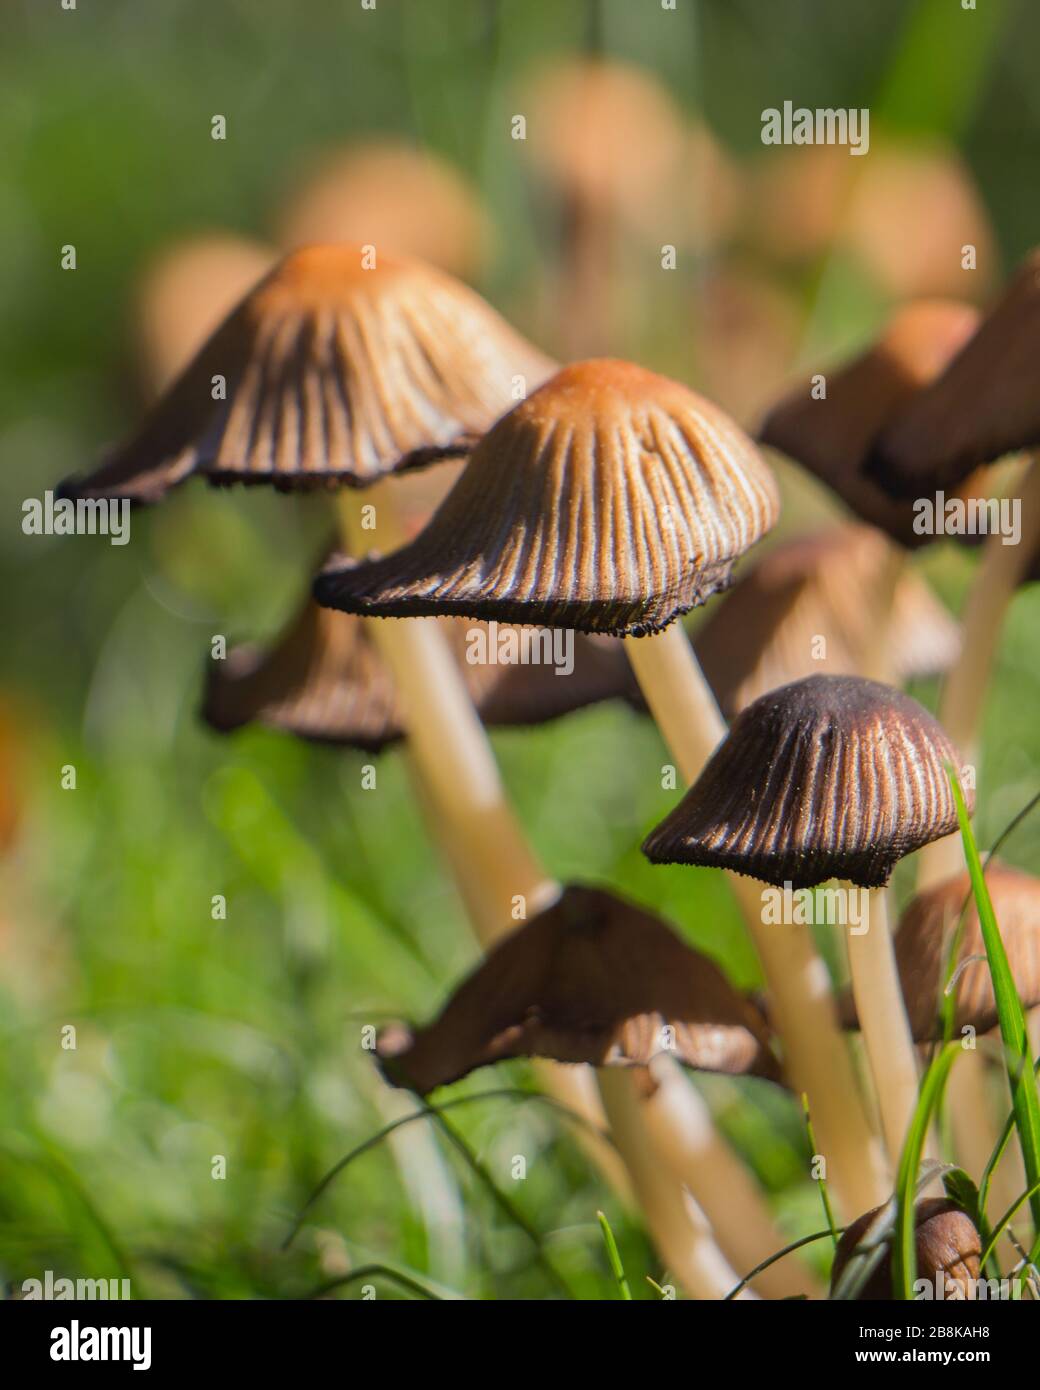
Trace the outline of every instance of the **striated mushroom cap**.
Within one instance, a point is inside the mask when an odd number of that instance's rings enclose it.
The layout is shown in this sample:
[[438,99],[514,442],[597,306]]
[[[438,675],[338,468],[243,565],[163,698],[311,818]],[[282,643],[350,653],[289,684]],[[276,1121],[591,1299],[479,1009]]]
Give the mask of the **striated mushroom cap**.
[[810,887],[835,877],[863,887],[884,886],[899,858],[957,829],[956,806],[944,764],[961,765],[952,744],[933,716],[909,696],[876,682],[856,677],[816,675],[765,694],[742,711],[694,785],[668,817],[649,834],[642,849],[652,862],[706,865],[729,869],[777,886]]
[[[914,1040],[927,1041],[941,1036],[942,991],[947,977],[947,966],[961,914],[967,902],[957,953],[957,966],[952,988],[954,999],[954,1033],[970,1026],[980,1033],[991,1030],[998,1020],[994,991],[969,875],[965,871],[916,896],[901,916],[894,940],[895,957]],[[986,879],[1012,973],[1025,1010],[1040,1005],[1040,879],[994,860],[986,866]],[[842,997],[841,1013],[844,1026],[858,1027],[855,1003],[850,991]]]
[[895,314],[876,343],[852,362],[826,374],[826,399],[812,398],[810,380],[795,388],[769,412],[759,432],[760,441],[794,458],[830,488],[860,519],[887,532],[891,538],[907,548],[915,548],[935,538],[914,531],[915,512],[911,500],[896,501],[862,470],[876,437],[911,399],[938,376],[975,330],[978,312],[965,304],[945,300],[911,302]]
[[463,1077],[476,1068],[512,1057],[535,1056],[598,1066],[642,1066],[664,1051],[691,1067],[732,1074],[753,1073],[775,1079],[778,1072],[759,1013],[733,990],[716,964],[684,944],[661,920],[608,892],[586,887],[567,887],[558,902],[498,943],[452,995],[434,1023],[413,1032],[397,1024],[380,1035],[377,1048],[389,1080],[423,1094]]
[[[875,528],[846,524],[778,544],[751,567],[714,608],[694,637],[695,653],[723,711],[730,717],[765,692],[813,674],[860,675],[878,617],[879,588],[890,544]],[[960,651],[959,626],[921,578],[908,570],[901,576],[895,590],[887,638],[891,648],[893,672],[900,680],[946,670]]]
[[[322,608],[309,599],[269,650],[246,646],[233,648],[224,660],[209,663],[202,716],[217,732],[230,732],[252,722],[314,740],[336,743],[376,752],[404,736],[405,723],[396,688],[363,619]],[[544,723],[586,706],[613,698],[636,699],[637,687],[621,643],[610,638],[575,634],[572,671],[561,673],[545,658],[551,634],[515,629],[495,634],[499,645],[512,638],[514,665],[480,660],[491,636],[484,624],[463,620],[445,620],[449,643],[458,660],[475,707],[487,726],[524,726]]]
[[[974,1298],[975,1282],[979,1279],[982,1248],[979,1232],[967,1214],[952,1202],[943,1198],[926,1198],[918,1202],[915,1211],[915,1236],[917,1276],[935,1286],[936,1276],[940,1276],[942,1295],[945,1299],[963,1300]],[[831,1285],[833,1291],[857,1247],[865,1240],[869,1245],[872,1235],[871,1228],[883,1210],[877,1207],[861,1216],[847,1227],[839,1240],[832,1268]],[[889,1301],[893,1299],[892,1284],[891,1251],[890,1247],[862,1287],[858,1296],[861,1301]]]
[[728,584],[733,563],[774,524],[780,507],[775,482],[750,441],[722,412],[680,384],[623,361],[593,360],[568,366],[498,422],[475,449],[458,482],[418,538],[392,555],[327,571],[315,584],[315,597],[328,606],[375,616],[450,614],[632,636],[657,630]]
[[1040,444],[1040,405],[1036,390],[1036,365],[1040,349],[1040,251],[1036,249],[1025,259],[1003,296],[940,376],[887,423],[869,462],[870,473],[896,497],[911,497],[956,485],[978,465],[989,463],[1007,453]]
[[[82,496],[118,496],[151,503],[196,471],[219,483],[268,483],[285,490],[345,483],[361,487],[383,476],[465,451],[515,397],[516,377],[531,385],[545,379],[554,365],[520,336],[474,291],[422,263],[379,255],[376,267],[366,270],[362,246],[316,246],[289,255],[237,306],[130,438],[90,478],[66,485],[66,493]],[[214,400],[216,378],[224,379],[226,398]]]

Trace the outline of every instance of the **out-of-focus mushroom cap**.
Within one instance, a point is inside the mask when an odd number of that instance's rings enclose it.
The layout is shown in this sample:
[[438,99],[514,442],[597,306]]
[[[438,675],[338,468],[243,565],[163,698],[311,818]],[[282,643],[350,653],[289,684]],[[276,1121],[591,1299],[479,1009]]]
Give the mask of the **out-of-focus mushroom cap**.
[[[309,599],[271,649],[234,647],[224,660],[209,663],[202,717],[218,732],[229,732],[254,722],[306,738],[377,752],[404,736],[405,722],[394,684],[362,619],[322,608]],[[458,660],[473,702],[486,726],[535,726],[609,698],[636,699],[637,687],[622,646],[616,639],[575,634],[572,671],[560,675],[551,660],[552,633],[512,628],[496,633],[498,645],[512,641],[514,664],[486,660],[490,634],[486,625],[465,620],[445,620],[449,643]]]
[[900,544],[913,549],[935,538],[914,531],[915,511],[911,500],[896,501],[862,471],[874,440],[916,394],[931,383],[969,338],[979,319],[976,311],[968,305],[949,301],[915,301],[897,312],[877,342],[854,361],[836,371],[826,372],[826,399],[813,399],[810,379],[795,388],[771,410],[761,428],[759,439],[795,459],[828,486],[860,519],[883,530]]
[[1040,407],[1035,384],[1037,359],[1040,355],[1040,248],[1029,255],[998,302],[975,333],[927,390],[903,403],[903,408],[891,417],[868,462],[871,474],[896,497],[914,497],[958,484],[976,467],[1014,451],[1040,444]]
[[[723,711],[730,717],[767,691],[814,674],[861,675],[878,617],[879,585],[890,543],[874,528],[846,524],[779,543],[748,570],[714,608],[693,639],[696,655]],[[901,575],[894,594],[888,634],[894,675],[900,680],[946,670],[960,651],[959,627],[921,578],[909,571]]]
[[319,602],[349,611],[384,616],[450,614],[625,635],[657,631],[728,584],[733,563],[772,526],[780,509],[775,481],[751,442],[721,411],[679,384],[623,361],[593,360],[566,367],[501,420],[477,446],[459,480],[420,536],[388,557],[325,572],[314,587]]
[[[933,1285],[940,1274],[943,1298],[961,1301],[973,1297],[979,1275],[982,1249],[979,1233],[968,1215],[947,1198],[925,1198],[918,1202],[915,1211],[915,1235],[917,1275]],[[855,1220],[844,1231],[837,1247],[831,1276],[833,1291],[856,1249],[866,1237],[868,1244],[874,1235],[871,1229],[882,1209],[876,1208]],[[891,1254],[890,1247],[860,1290],[859,1299],[869,1301],[889,1301],[893,1300]]]
[[394,254],[415,257],[461,278],[471,279],[480,273],[488,255],[490,232],[487,217],[476,194],[456,168],[437,156],[399,141],[383,139],[340,150],[323,158],[288,202],[279,229],[279,243],[288,248],[335,242],[367,244]]
[[651,832],[642,849],[653,862],[719,866],[779,886],[810,887],[834,877],[864,887],[883,887],[900,857],[957,829],[956,809],[944,763],[961,766],[951,743],[933,716],[909,696],[876,682],[854,677],[816,675],[765,694],[741,712],[695,784],[669,816]]
[[134,306],[135,338],[149,395],[157,396],[180,374],[201,346],[250,289],[270,270],[276,253],[260,243],[223,232],[184,239],[166,248],[146,266],[136,292]]
[[423,1095],[482,1066],[512,1057],[536,1056],[599,1066],[643,1066],[659,1053],[668,1052],[689,1066],[733,1074],[752,1072],[775,1079],[777,1068],[760,1015],[735,992],[716,965],[684,944],[662,921],[605,891],[569,886],[556,904],[501,941],[452,995],[436,1021],[413,1032],[396,1026],[380,1036],[378,1047],[388,1078]]
[[[998,1018],[991,976],[969,876],[965,871],[916,896],[902,914],[894,940],[896,960],[912,1032],[917,1042],[941,1037],[940,1014],[948,960],[961,913],[967,902],[957,955],[956,978],[953,985],[955,1033],[970,1025],[980,1034],[994,1027]],[[1040,1004],[1040,880],[1025,872],[993,861],[986,868],[986,879],[1016,986],[1026,1011]],[[858,1027],[855,1003],[850,991],[842,996],[841,1011],[844,1026]]]
[[[268,483],[286,490],[343,483],[361,487],[385,475],[465,451],[515,397],[518,379],[529,386],[544,380],[554,366],[466,286],[421,263],[380,255],[370,270],[362,246],[317,246],[288,255],[234,310],[127,442],[115,450],[91,478],[65,485],[69,495],[118,496],[152,502],[196,471],[216,482]],[[227,398],[213,399],[222,380]]]

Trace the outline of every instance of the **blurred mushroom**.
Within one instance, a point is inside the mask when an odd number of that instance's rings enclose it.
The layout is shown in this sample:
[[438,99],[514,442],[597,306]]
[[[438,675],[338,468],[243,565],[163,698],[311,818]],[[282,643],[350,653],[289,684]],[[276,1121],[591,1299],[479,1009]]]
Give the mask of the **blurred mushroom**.
[[[694,650],[724,712],[730,717],[765,692],[813,674],[864,675],[863,664],[870,652],[884,570],[891,543],[873,527],[846,525],[800,536],[777,545],[754,564],[713,609],[694,637]],[[954,661],[961,645],[957,625],[923,580],[906,570],[897,583],[889,632],[894,673],[901,680],[942,671]]]
[[513,397],[517,381],[538,382],[550,373],[551,363],[526,342],[473,291],[426,265],[379,254],[373,265],[361,246],[313,247],[286,257],[234,310],[131,437],[88,479],[65,485],[69,496],[119,496],[152,503],[196,471],[216,482],[266,483],[287,489],[344,484],[362,487],[385,475],[465,451]]
[[[924,1198],[915,1206],[915,1241],[917,1276],[939,1290],[939,1298],[962,1301],[974,1299],[980,1268],[982,1249],[979,1232],[967,1214],[953,1202],[942,1198]],[[892,1286],[891,1234],[881,1235],[881,1218],[885,1209],[877,1208],[864,1214],[845,1229],[836,1249],[831,1278],[833,1293],[853,1257],[862,1246],[867,1253],[880,1239],[888,1247],[863,1284],[857,1296],[862,1301],[890,1301],[894,1299]]]
[[[838,877],[864,889],[883,890],[898,859],[957,828],[956,810],[945,764],[961,765],[951,742],[933,717],[910,697],[872,681],[851,677],[817,675],[768,693],[744,709],[700,778],[670,815],[650,833],[642,848],[651,862],[719,866],[779,887],[798,891]],[[889,933],[884,893],[871,892],[862,920],[847,933],[851,979],[891,1157],[897,1158],[918,1096],[916,1059]]]
[[146,266],[134,298],[134,342],[141,359],[143,377],[150,397],[159,396],[184,369],[202,345],[253,286],[271,269],[276,253],[260,243],[228,233],[215,233],[181,240],[167,247]]
[[314,244],[344,242],[375,246],[399,255],[419,258],[466,281],[479,278],[487,261],[491,237],[487,215],[477,195],[457,169],[429,151],[417,149],[402,141],[383,138],[331,152],[322,157],[285,202],[278,228],[278,243],[290,250]]
[[606,891],[569,885],[558,902],[499,943],[453,993],[433,1024],[412,1031],[396,1025],[379,1035],[378,1052],[388,1079],[424,1095],[479,1068],[507,1058],[539,1056],[566,1063],[644,1067],[657,1055],[670,1053],[689,1067],[732,1074],[752,1073],[775,1079],[779,1073],[758,1013],[735,992],[715,964],[683,943],[662,921]]
[[[750,442],[723,413],[682,386],[628,363],[597,359],[567,367],[499,422],[477,447],[453,490],[416,540],[386,558],[325,571],[314,587],[319,602],[365,615],[454,614],[504,621],[559,625],[629,637],[665,629],[659,638],[625,642],[641,688],[685,775],[692,781],[725,728],[676,617],[727,585],[733,564],[775,521],[778,503],[774,482]],[[776,1011],[797,1084],[812,1076],[818,1122],[837,1146],[848,1145],[848,1166],[862,1164],[870,1144],[865,1122],[849,1112],[857,1103],[851,1072],[835,1085],[831,1073],[846,1060],[830,1001],[813,996],[816,958],[806,932],[777,950],[776,934],[763,930],[758,905],[743,903],[773,991],[787,1001]],[[833,1047],[821,1047],[820,1039],[833,1036]]]

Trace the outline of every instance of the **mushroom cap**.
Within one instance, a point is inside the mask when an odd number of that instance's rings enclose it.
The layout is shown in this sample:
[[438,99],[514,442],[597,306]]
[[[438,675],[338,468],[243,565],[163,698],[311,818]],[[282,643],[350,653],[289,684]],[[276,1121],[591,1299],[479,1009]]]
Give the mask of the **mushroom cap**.
[[957,484],[975,468],[1013,451],[1040,444],[1040,409],[1035,384],[1037,359],[1040,354],[1040,249],[1036,249],[1025,259],[1003,296],[960,351],[926,390],[903,404],[881,433],[868,464],[871,475],[896,497],[913,497]]
[[[514,378],[537,384],[551,372],[553,364],[520,336],[472,290],[428,265],[379,254],[376,266],[366,270],[362,246],[315,246],[287,255],[237,306],[129,439],[87,479],[65,485],[67,495],[124,497],[153,502],[195,471],[218,483],[268,483],[285,490],[345,483],[361,487],[384,475],[464,452],[514,398]],[[226,381],[226,399],[213,400],[215,377]]]
[[862,470],[875,439],[905,405],[936,378],[973,332],[979,319],[976,309],[956,301],[915,301],[897,311],[877,341],[851,363],[826,375],[826,399],[812,399],[810,380],[796,387],[770,411],[759,432],[760,441],[794,458],[830,488],[861,520],[880,528],[901,545],[913,549],[935,538],[914,532],[915,513],[911,500],[896,501]]
[[276,253],[260,243],[224,232],[182,239],[163,249],[146,267],[136,292],[134,305],[135,337],[150,398],[159,395],[184,369],[208,337],[273,264]]
[[[269,650],[248,646],[233,648],[224,660],[209,662],[202,716],[217,732],[230,732],[253,722],[313,740],[336,743],[376,752],[404,736],[405,721],[395,686],[363,619],[320,607],[309,598]],[[573,669],[565,675],[543,660],[512,664],[470,661],[466,655],[474,650],[468,635],[485,625],[463,620],[446,620],[447,634],[480,717],[487,726],[526,726],[547,722],[577,709],[611,698],[634,699],[638,688],[621,644],[609,638],[576,634]],[[544,640],[514,628],[518,656],[526,642],[536,645]]]
[[778,1071],[760,1015],[730,985],[714,962],[685,945],[662,920],[604,890],[570,885],[555,904],[495,945],[473,973],[456,989],[433,1024],[412,1031],[397,1025],[381,1034],[376,1046],[389,1080],[424,1094],[484,1066],[510,1057],[533,1056],[600,1066],[644,1066],[658,1053],[669,1052],[688,1066],[731,1074],[754,1073],[775,1079]]
[[777,886],[810,887],[835,877],[863,887],[883,887],[900,857],[957,829],[956,806],[944,764],[961,765],[951,742],[932,715],[905,693],[860,677],[816,675],[761,696],[739,714],[697,781],[670,815],[648,835],[642,850],[652,862],[720,866]]
[[[950,1200],[943,1198],[925,1198],[918,1201],[915,1210],[915,1236],[917,1276],[934,1283],[936,1275],[942,1273],[945,1299],[963,1300],[974,1296],[974,1282],[979,1279],[982,1248],[978,1230],[965,1212]],[[832,1268],[831,1285],[833,1291],[857,1247],[867,1235],[883,1208],[876,1208],[859,1217],[846,1228],[838,1243]],[[891,1247],[862,1287],[858,1299],[868,1301],[889,1301],[893,1300],[892,1285]]]
[[[914,1040],[927,1041],[941,1036],[940,1015],[948,959],[962,910],[967,902],[957,955],[958,969],[954,986],[954,1032],[970,1026],[978,1032],[990,1031],[998,1019],[992,980],[969,876],[965,871],[916,896],[902,913],[894,940],[895,957]],[[1013,976],[1026,1011],[1040,1004],[1040,878],[995,861],[986,866],[986,880]],[[844,1026],[858,1027],[855,1002],[849,991],[842,996],[841,1013]]]
[[[765,692],[813,674],[860,675],[877,618],[879,583],[890,545],[881,532],[866,526],[845,525],[799,536],[775,546],[747,571],[714,608],[693,639],[696,655],[723,711],[730,717]],[[893,599],[888,638],[891,646],[893,674],[900,680],[946,670],[961,650],[958,625],[920,577],[907,570],[899,579]],[[826,655],[820,656],[819,639],[826,641]]]
[[456,168],[432,153],[399,140],[377,139],[326,153],[288,200],[279,226],[279,243],[289,249],[314,243],[345,242],[374,245],[391,253],[419,258],[453,275],[469,279],[480,271],[487,257],[490,235],[487,217],[476,193]]
[[719,410],[680,384],[626,362],[603,359],[569,365],[512,410],[478,443],[457,483],[418,537],[392,555],[327,571],[315,584],[318,602],[348,611],[381,616],[448,614],[624,635],[657,631],[728,584],[733,562],[773,525],[780,509],[775,481],[750,440]]

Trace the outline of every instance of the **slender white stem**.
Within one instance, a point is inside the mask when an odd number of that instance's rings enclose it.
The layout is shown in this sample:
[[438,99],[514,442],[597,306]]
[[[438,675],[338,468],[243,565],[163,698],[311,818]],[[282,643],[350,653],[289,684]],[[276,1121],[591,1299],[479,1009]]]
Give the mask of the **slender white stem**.
[[896,592],[906,568],[906,552],[899,546],[890,544],[885,554],[875,582],[875,591],[873,595],[874,610],[871,615],[872,626],[868,634],[867,647],[862,660],[862,673],[864,677],[890,684],[895,683],[895,673],[892,658],[892,617]]
[[[730,880],[759,956],[770,995],[773,1020],[784,1046],[787,1069],[796,1088],[808,1095],[817,1137],[828,1166],[828,1179],[850,1218],[884,1201],[890,1189],[889,1176],[876,1138],[869,1123],[847,1045],[839,1027],[829,977],[805,925],[764,925],[760,889],[749,879],[731,873]],[[626,648],[643,693],[684,778],[693,783],[725,733],[725,724],[680,624],[674,623],[658,636],[626,640]]]
[[[919,1074],[913,1039],[905,1007],[889,928],[885,889],[870,890],[865,928],[848,931],[848,956],[852,988],[865,1048],[878,1099],[887,1150],[893,1164],[898,1161],[918,1097]],[[845,885],[847,892],[856,891],[849,885]]]
[[661,1157],[644,1124],[641,1099],[629,1070],[604,1068],[598,1072],[600,1094],[615,1140],[624,1154],[627,1167],[654,1244],[668,1268],[691,1298],[705,1300],[721,1300],[740,1280],[715,1243],[709,1226],[702,1212],[667,1171],[662,1171]]

